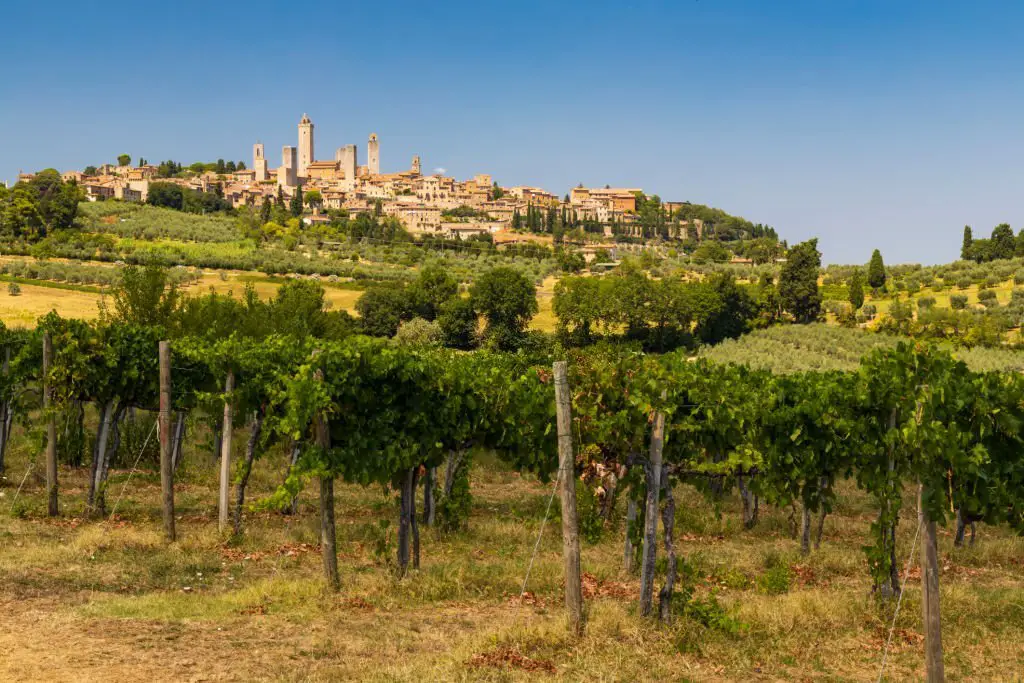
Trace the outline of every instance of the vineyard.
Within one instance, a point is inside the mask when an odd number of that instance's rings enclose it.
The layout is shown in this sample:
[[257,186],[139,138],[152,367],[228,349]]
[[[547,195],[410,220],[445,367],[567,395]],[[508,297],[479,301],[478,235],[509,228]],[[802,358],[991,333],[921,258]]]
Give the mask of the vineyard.
[[[715,362],[747,365],[781,374],[806,371],[855,370],[863,357],[876,349],[894,348],[902,338],[897,336],[823,324],[813,324],[802,326],[778,326],[758,331],[701,350],[701,356]],[[1001,370],[1019,372],[1024,370],[1024,352],[1006,349],[973,347],[954,349],[954,355],[965,362],[972,370],[980,372]]]
[[[50,314],[31,331],[4,331],[0,408],[0,463],[5,472],[1,608],[28,630],[36,613],[56,611],[72,622],[101,624],[123,644],[135,637],[166,655],[165,637],[215,649],[219,632],[231,647],[255,650],[253,661],[209,663],[171,655],[181,677],[215,670],[223,678],[329,679],[368,670],[345,655],[371,659],[383,679],[501,677],[506,670],[580,678],[608,674],[633,678],[781,678],[812,670],[839,678],[874,678],[886,657],[889,677],[918,677],[946,642],[945,666],[957,677],[997,677],[1021,668],[1020,562],[1024,465],[1020,460],[1024,381],[1016,372],[974,371],[942,349],[898,343],[862,348],[880,335],[841,344],[810,334],[799,352],[846,359],[848,368],[773,372],[668,354],[655,356],[601,348],[572,352],[562,380],[551,356],[429,350],[357,336],[336,341],[276,334],[170,338],[160,327],[67,320]],[[293,645],[301,661],[288,664],[258,653],[279,636]],[[31,658],[17,657],[0,676],[38,678]],[[130,677],[162,664],[147,658],[131,670],[127,653],[113,663]],[[613,646],[636,650],[638,661],[609,660]],[[390,634],[387,646],[357,631],[369,628]],[[112,671],[101,661],[88,664],[97,676]],[[83,648],[105,646],[80,634]],[[922,624],[922,601],[935,617]],[[565,590],[570,629],[560,604]]]

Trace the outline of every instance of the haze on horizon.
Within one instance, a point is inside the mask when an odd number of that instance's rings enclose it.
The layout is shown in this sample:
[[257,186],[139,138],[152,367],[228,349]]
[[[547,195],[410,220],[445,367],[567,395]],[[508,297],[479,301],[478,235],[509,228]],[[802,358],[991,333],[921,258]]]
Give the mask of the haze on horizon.
[[281,145],[295,143],[295,126],[304,111],[316,122],[318,157],[348,142],[364,145],[370,131],[380,135],[382,170],[406,169],[413,154],[422,155],[424,168],[443,168],[460,179],[487,172],[504,185],[530,184],[563,194],[574,184],[635,186],[668,199],[705,203],[774,227],[791,243],[817,235],[825,262],[866,262],[873,248],[881,248],[887,262],[939,263],[957,259],[964,224],[983,237],[1000,221],[1023,227],[1020,123],[1023,6],[1008,2],[842,0],[765,3],[749,0],[613,3],[420,4],[401,1],[375,5],[319,2],[285,8],[266,0],[211,5],[193,0],[155,5],[56,1],[43,5],[20,3],[5,9],[6,33],[0,55],[7,67],[0,85],[0,179],[14,180],[19,170],[68,169],[109,162],[122,152],[153,161],[250,160],[253,142],[264,141],[271,164],[278,165]]

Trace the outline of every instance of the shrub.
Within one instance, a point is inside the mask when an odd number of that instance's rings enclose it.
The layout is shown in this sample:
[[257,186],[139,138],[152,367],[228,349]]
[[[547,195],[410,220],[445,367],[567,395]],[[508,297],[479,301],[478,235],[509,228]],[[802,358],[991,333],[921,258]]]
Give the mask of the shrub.
[[1024,285],[1024,270],[1019,270],[1014,273],[1013,277],[1013,281],[1015,285]]
[[394,337],[396,341],[412,346],[429,347],[439,347],[442,343],[442,333],[439,324],[434,321],[429,321],[418,317],[406,322],[401,323]]
[[873,320],[877,312],[877,308],[875,304],[869,303],[864,305],[861,309],[861,313],[865,316],[867,320]]
[[950,305],[953,310],[962,310],[966,308],[967,304],[967,295],[954,294],[950,296]]
[[973,283],[972,279],[968,277],[963,277],[957,280],[957,287],[962,290],[968,289]]
[[934,307],[936,303],[935,297],[920,297],[917,302],[918,310],[921,311],[928,310]]
[[8,291],[9,295],[14,296],[19,296],[21,292],[20,284],[14,282],[10,282],[8,286]]
[[760,591],[769,595],[776,595],[783,594],[789,591],[793,578],[793,573],[791,569],[777,553],[769,552],[765,557],[765,572],[758,577],[757,582]]

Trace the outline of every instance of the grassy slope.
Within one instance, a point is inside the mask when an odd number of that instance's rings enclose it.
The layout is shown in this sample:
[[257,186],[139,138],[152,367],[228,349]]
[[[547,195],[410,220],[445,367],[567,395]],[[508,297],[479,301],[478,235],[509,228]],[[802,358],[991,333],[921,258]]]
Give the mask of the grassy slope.
[[[635,614],[636,577],[621,572],[621,518],[597,545],[583,544],[583,568],[590,576],[588,633],[579,643],[566,638],[561,607],[561,544],[558,521],[548,522],[528,587],[532,597],[521,607],[515,603],[551,488],[490,462],[480,463],[473,472],[474,506],[468,532],[442,538],[424,529],[422,569],[399,581],[391,573],[395,502],[378,488],[339,487],[337,511],[342,593],[323,592],[317,550],[317,514],[313,492],[302,493],[300,514],[291,518],[268,512],[248,512],[245,537],[227,544],[216,535],[216,471],[208,452],[189,450],[176,492],[181,540],[167,547],[160,539],[159,474],[146,466],[129,481],[126,470],[113,470],[108,501],[125,492],[113,522],[82,522],[86,470],[61,469],[63,518],[47,520],[42,482],[30,474],[16,503],[11,504],[32,450],[19,430],[0,494],[0,615],[0,680],[415,680],[874,680],[891,611],[872,602],[862,545],[874,516],[870,500],[847,484],[841,485],[836,514],[827,519],[823,547],[805,560],[787,533],[786,515],[763,505],[761,524],[751,532],[740,528],[738,500],[727,497],[720,517],[694,490],[680,486],[676,534],[698,596],[705,599],[713,590],[742,626],[735,634],[681,616],[670,628],[641,622]],[[982,525],[977,547],[953,551],[948,530],[940,531],[944,636],[949,679],[1000,680],[1024,669],[1023,540]],[[922,678],[919,589],[913,582],[902,607],[888,670],[892,681]],[[276,451],[256,464],[251,498],[267,495],[283,477],[284,457]],[[503,660],[507,648],[555,670],[555,674],[472,664],[475,656]],[[913,528],[900,525],[899,557],[907,557]],[[209,438],[187,438],[190,450]],[[390,520],[386,533],[377,524]]]

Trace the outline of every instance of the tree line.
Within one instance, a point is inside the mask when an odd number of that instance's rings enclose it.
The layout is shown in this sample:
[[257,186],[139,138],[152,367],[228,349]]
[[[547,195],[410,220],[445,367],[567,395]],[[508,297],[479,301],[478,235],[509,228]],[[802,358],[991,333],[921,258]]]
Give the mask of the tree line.
[[84,193],[74,181],[64,182],[60,174],[54,169],[44,169],[26,181],[20,181],[10,188],[0,185],[0,236],[9,239],[35,241],[46,237],[50,232],[68,228],[74,224],[79,202],[85,199]]

